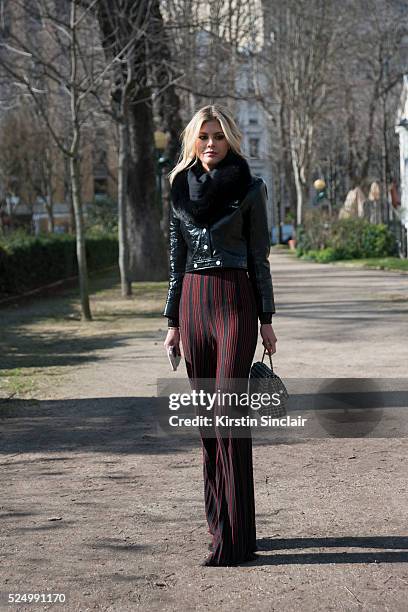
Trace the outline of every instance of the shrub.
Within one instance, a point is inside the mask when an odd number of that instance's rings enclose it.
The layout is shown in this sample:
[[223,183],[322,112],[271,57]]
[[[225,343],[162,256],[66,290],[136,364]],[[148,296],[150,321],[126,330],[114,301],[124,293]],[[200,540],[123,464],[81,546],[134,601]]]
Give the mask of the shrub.
[[311,250],[320,250],[325,248],[328,246],[330,238],[330,230],[332,223],[332,217],[327,213],[314,209],[306,212],[305,217],[304,224],[297,227],[296,232],[297,247],[302,254],[310,251]]
[[327,263],[339,259],[339,255],[337,251],[331,247],[327,247],[327,248],[319,250],[311,250],[306,253],[302,255],[302,259],[310,261],[315,261],[321,263]]
[[341,259],[365,258],[374,257],[383,257],[397,254],[396,240],[389,228],[383,224],[373,225],[364,219],[356,218],[337,220],[328,224],[327,220],[323,221],[315,216],[306,220],[304,226],[300,228],[297,252],[298,256],[311,255],[311,258],[317,261],[326,262]]
[[[76,275],[78,271],[76,257],[76,241],[74,236],[54,234],[34,237],[23,234],[19,234],[0,240],[0,294],[16,294]],[[118,257],[118,245],[116,236],[106,235],[86,237],[86,248],[89,271],[115,264]]]
[[361,243],[365,225],[367,222],[362,219],[342,219],[332,224],[330,246],[343,253],[343,258],[348,259],[361,257]]
[[117,203],[108,196],[97,197],[92,203],[87,204],[87,226],[88,230],[94,228],[99,231],[105,233],[112,233],[117,231],[118,225],[118,208]]
[[365,229],[362,241],[362,250],[363,254],[362,257],[381,257],[389,255],[397,255],[398,251],[396,241],[394,235],[387,226],[383,224],[377,225],[368,225]]
[[327,263],[333,261],[334,261],[340,258],[337,250],[331,247],[328,247],[317,252],[316,259],[319,263]]

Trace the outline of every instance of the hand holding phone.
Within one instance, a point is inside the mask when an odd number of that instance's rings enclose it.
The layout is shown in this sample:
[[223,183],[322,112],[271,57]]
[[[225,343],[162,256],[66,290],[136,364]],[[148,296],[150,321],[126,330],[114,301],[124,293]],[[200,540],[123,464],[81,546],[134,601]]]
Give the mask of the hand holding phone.
[[181,353],[178,351],[176,346],[170,346],[168,349],[168,357],[173,370],[174,371],[176,371],[181,359]]

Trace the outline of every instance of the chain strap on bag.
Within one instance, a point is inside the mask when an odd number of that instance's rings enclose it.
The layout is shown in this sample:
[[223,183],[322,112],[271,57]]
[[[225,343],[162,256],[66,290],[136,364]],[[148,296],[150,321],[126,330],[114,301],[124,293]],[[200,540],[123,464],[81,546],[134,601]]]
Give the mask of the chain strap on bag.
[[271,399],[269,405],[262,405],[257,412],[260,416],[265,416],[275,418],[281,418],[287,416],[286,406],[289,395],[286,387],[279,376],[274,372],[273,367],[271,354],[268,352],[270,363],[270,369],[264,361],[265,355],[268,350],[264,349],[262,360],[254,363],[251,368],[249,379],[249,387],[250,393],[266,393],[270,395],[279,394],[280,403],[276,403],[276,397]]

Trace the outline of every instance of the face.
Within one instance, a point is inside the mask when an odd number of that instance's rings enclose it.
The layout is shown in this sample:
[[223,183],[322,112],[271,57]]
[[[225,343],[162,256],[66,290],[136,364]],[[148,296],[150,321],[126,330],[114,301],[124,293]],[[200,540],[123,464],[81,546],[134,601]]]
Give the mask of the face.
[[196,153],[202,163],[203,167],[207,171],[216,166],[226,155],[229,149],[229,144],[218,120],[212,120],[203,122],[196,143]]

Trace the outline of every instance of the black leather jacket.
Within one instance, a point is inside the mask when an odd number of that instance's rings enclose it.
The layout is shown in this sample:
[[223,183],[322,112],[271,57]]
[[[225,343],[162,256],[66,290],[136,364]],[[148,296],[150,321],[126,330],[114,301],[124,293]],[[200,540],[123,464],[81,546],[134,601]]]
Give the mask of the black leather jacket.
[[266,312],[275,313],[272,280],[268,258],[270,251],[270,238],[268,229],[266,205],[267,195],[266,185],[262,178],[254,177],[249,189],[243,200],[230,203],[224,216],[211,226],[201,227],[178,219],[171,206],[169,231],[170,253],[170,267],[168,295],[163,315],[173,319],[179,319],[179,306],[184,273],[209,268],[246,268],[254,290],[258,308],[258,316]]

